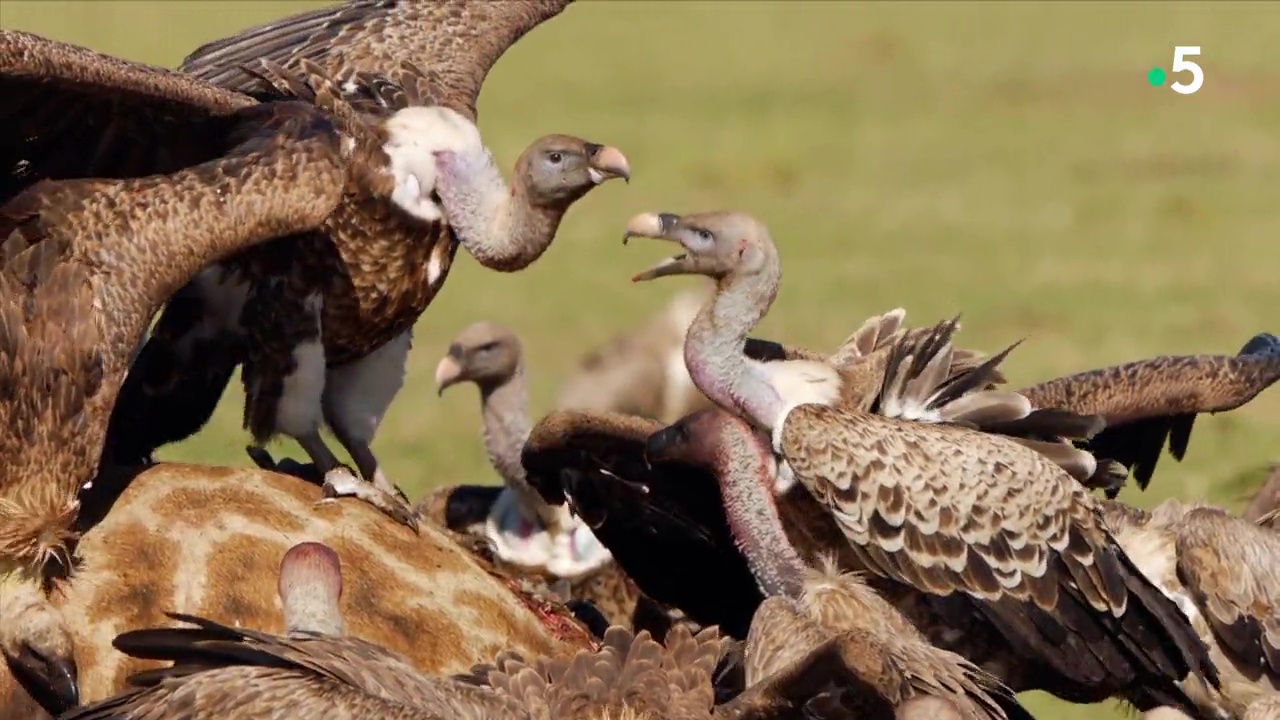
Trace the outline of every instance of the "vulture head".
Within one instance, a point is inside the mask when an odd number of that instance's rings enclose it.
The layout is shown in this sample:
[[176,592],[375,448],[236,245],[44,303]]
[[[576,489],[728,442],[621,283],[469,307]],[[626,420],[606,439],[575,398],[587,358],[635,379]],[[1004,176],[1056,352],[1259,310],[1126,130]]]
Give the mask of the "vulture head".
[[806,566],[786,535],[775,499],[777,465],[768,437],[738,416],[719,408],[698,411],[651,435],[646,441],[645,456],[648,462],[679,461],[707,470],[716,477],[731,535],[765,594],[797,596],[801,590]]
[[449,387],[461,382],[474,382],[482,388],[491,388],[503,384],[516,373],[521,363],[521,345],[515,334],[507,328],[491,322],[477,322],[467,327],[457,335],[449,346],[446,354],[439,362],[434,373],[439,395]]
[[774,463],[769,438],[738,417],[718,407],[699,410],[652,434],[646,441],[645,458],[650,464],[664,462],[681,462],[709,472],[724,480],[736,470],[739,477],[753,477],[763,483],[770,480]]
[[37,586],[25,583],[21,585],[6,581],[6,576],[0,572],[0,616],[5,624],[0,629],[0,650],[12,675],[23,687],[49,714],[56,716],[78,705],[80,701],[73,640],[60,613],[50,605]]
[[516,182],[526,189],[531,202],[545,207],[566,208],[596,186],[612,178],[620,178],[629,183],[630,169],[626,157],[616,148],[593,143],[573,136],[554,134],[539,138],[523,152],[516,164]]
[[681,216],[671,213],[645,213],[635,216],[628,222],[624,236],[624,244],[632,237],[645,237],[679,243],[685,252],[665,260],[633,277],[633,281],[645,281],[666,276],[696,274],[713,278],[722,286],[729,279],[756,277],[772,280],[774,285],[780,277],[779,256],[766,226],[751,216],[741,212],[718,211]]

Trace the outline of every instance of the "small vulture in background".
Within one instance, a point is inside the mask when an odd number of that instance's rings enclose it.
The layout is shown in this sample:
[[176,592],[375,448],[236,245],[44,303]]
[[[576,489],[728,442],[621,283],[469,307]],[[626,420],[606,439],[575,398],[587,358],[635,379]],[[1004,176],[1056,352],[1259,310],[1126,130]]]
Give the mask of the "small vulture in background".
[[706,300],[710,287],[702,287],[678,292],[660,313],[642,325],[616,337],[582,357],[575,372],[561,386],[556,403],[557,408],[613,412],[653,419],[668,423],[696,410],[710,406],[710,402],[693,384],[684,362],[683,350],[686,333],[695,315]]
[[[0,450],[6,459],[0,473],[0,647],[14,673],[41,704],[54,713],[77,702],[76,674],[66,628],[42,590],[50,560],[72,572],[79,490],[98,473],[110,415],[133,356],[158,308],[204,267],[260,242],[316,226],[340,203],[348,169],[340,135],[324,113],[304,102],[252,103],[174,72],[130,63],[24,33],[0,31],[0,81],[7,103],[0,111],[0,151],[8,163],[25,145],[53,150],[74,147],[75,136],[46,136],[41,132],[80,100],[157,111],[187,103],[204,109],[181,142],[181,124],[161,126],[173,142],[169,149],[148,148],[164,159],[166,173],[116,179],[34,180],[0,206]],[[49,105],[26,103],[43,96]],[[11,191],[15,178],[3,177]]]
[[[1170,454],[1179,462],[1185,456],[1196,415],[1237,409],[1280,380],[1280,337],[1262,332],[1249,340],[1236,356],[1218,355],[1164,356],[1079,373],[1039,383],[1019,391],[1036,407],[1065,409],[1105,417],[1106,428],[1080,445],[1097,456],[1116,460],[1130,469],[1140,489],[1147,488],[1166,442]],[[1114,498],[1120,489],[1118,485],[1107,489],[1108,497]]]
[[1207,646],[1221,677],[1221,689],[1210,687],[1193,675],[1183,687],[1204,715],[1238,717],[1257,700],[1280,694],[1280,534],[1216,507],[1167,500],[1148,512],[1113,500],[1101,503],[1107,525],[1125,552],[1147,577],[1177,602]]
[[[223,101],[241,105],[281,99],[306,100],[327,112],[345,136],[353,157],[343,201],[317,225],[278,235],[279,240],[207,269],[171,299],[131,371],[112,423],[107,457],[117,463],[146,463],[156,447],[188,437],[207,422],[235,368],[241,364],[246,396],[244,422],[252,437],[254,460],[277,433],[295,438],[325,476],[330,495],[359,495],[411,527],[416,522],[406,500],[378,464],[370,446],[389,405],[402,385],[413,325],[443,286],[459,244],[486,267],[504,272],[521,270],[544,254],[570,206],[604,181],[630,175],[627,160],[619,150],[569,135],[549,135],[534,141],[518,158],[509,185],[476,129],[476,100],[486,75],[504,51],[536,26],[560,13],[570,0],[530,0],[490,3],[357,0],[337,6],[296,15],[199,48],[181,66],[191,81]],[[180,97],[164,105],[117,102],[82,86],[34,85],[6,93],[5,137],[34,138],[5,153],[6,170],[21,165],[30,178],[111,174],[130,176],[162,171],[168,159],[184,154],[212,108]],[[326,424],[353,459],[357,473],[342,465],[319,434]]]
[[[1161,705],[1194,706],[1178,685],[1192,673],[1217,686],[1217,674],[1205,647],[1178,608],[1141,574],[1108,533],[1094,501],[1078,479],[1093,475],[1095,458],[1061,443],[1048,447],[980,429],[985,425],[1026,422],[1036,414],[1026,397],[1010,392],[977,389],[992,385],[988,373],[1013,347],[959,377],[951,377],[955,320],[900,337],[894,343],[871,408],[853,407],[844,397],[849,386],[829,364],[756,363],[742,352],[742,342],[775,298],[782,273],[777,250],[763,223],[743,213],[717,212],[681,217],[665,213],[640,215],[629,223],[628,233],[677,242],[687,251],[635,276],[635,281],[680,274],[703,274],[718,280],[714,300],[695,321],[686,344],[686,362],[697,387],[729,413],[711,414],[699,436],[704,448],[714,447],[728,524],[766,594],[795,596],[804,562],[787,539],[774,499],[799,484],[831,513],[858,562],[858,569],[879,578],[893,593],[967,602],[1030,661],[1046,664],[1050,692],[1076,700],[1118,693],[1143,710]],[[1055,411],[1065,426],[1088,417]],[[737,416],[770,436],[767,443]]]
[[551,506],[529,485],[520,455],[530,432],[529,398],[521,342],[512,330],[492,322],[477,322],[463,329],[452,340],[436,368],[435,378],[439,393],[457,384],[472,383],[479,389],[483,442],[491,464],[505,483],[501,487],[453,486],[435,491],[444,507],[436,514],[447,529],[491,542],[496,559],[518,573],[546,573],[551,581],[561,578],[570,580],[574,597],[592,601],[612,624],[629,625],[634,615],[638,592],[590,530],[563,505]]
[[1251,499],[1242,516],[1251,522],[1280,531],[1280,463],[1273,463],[1267,469],[1267,473],[1262,484]]

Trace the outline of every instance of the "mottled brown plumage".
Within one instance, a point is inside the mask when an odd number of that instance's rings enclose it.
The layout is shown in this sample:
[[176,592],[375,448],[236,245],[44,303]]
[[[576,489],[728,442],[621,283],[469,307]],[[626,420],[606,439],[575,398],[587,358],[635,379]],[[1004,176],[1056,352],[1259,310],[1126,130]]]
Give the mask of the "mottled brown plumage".
[[1113,501],[1103,502],[1104,518],[1116,539],[1136,565],[1154,583],[1175,599],[1207,646],[1222,678],[1221,688],[1210,687],[1193,676],[1182,685],[1202,713],[1239,717],[1254,701],[1280,692],[1280,534],[1212,506],[1168,500],[1148,512]]
[[[1229,411],[1244,405],[1280,379],[1280,339],[1264,332],[1251,339],[1236,356],[1218,355],[1164,356],[1083,372],[1043,382],[1021,390],[1036,407],[1069,409],[1076,412],[1100,415],[1106,419],[1106,428],[1083,445],[1096,455],[1117,460],[1129,468],[1140,488],[1146,489],[1166,442],[1170,454],[1177,460],[1184,458],[1197,414]],[[1107,492],[1113,498],[1120,488],[1116,486]]]
[[[232,109],[218,103],[194,81],[170,73],[111,59],[24,33],[0,32],[0,79],[10,87],[61,88],[103,99],[119,96],[160,107],[179,97],[201,97],[206,104],[202,155],[190,166],[175,165],[168,173],[121,179],[43,180],[27,186],[0,207],[0,291],[2,320],[0,417],[5,429],[0,445],[8,459],[0,481],[0,552],[5,584],[41,584],[46,563],[56,557],[69,567],[78,490],[97,473],[112,409],[129,364],[153,316],[166,299],[205,266],[272,237],[313,226],[331,212],[341,198],[345,165],[336,128],[318,111],[303,103],[277,103]],[[5,618],[6,648],[21,647],[21,632],[34,630],[16,618]],[[59,141],[37,132],[26,141],[36,145]],[[24,137],[8,126],[5,143]],[[10,161],[14,146],[7,143],[0,152]]]
[[[935,647],[901,614],[854,575],[841,573],[828,563],[822,571],[808,573],[800,597],[769,597],[758,606],[745,647],[745,681],[756,693],[782,679],[795,683],[798,666],[814,674],[812,655],[825,655],[841,664],[847,679],[826,688],[811,688],[805,706],[838,708],[849,718],[893,720],[913,699],[931,697],[940,701],[944,718],[952,716],[965,719],[1029,718],[1008,689],[962,657]],[[828,651],[823,645],[834,646],[835,652]],[[745,697],[734,702],[745,703]]]
[[[295,438],[324,472],[336,474],[326,486],[332,495],[359,495],[410,525],[414,520],[405,500],[379,467],[370,445],[389,403],[400,389],[412,325],[439,292],[460,244],[486,267],[505,272],[523,269],[546,251],[567,208],[601,182],[630,175],[626,158],[616,149],[566,135],[548,135],[532,143],[516,162],[510,188],[480,139],[475,123],[475,101],[486,73],[506,48],[568,4],[555,3],[443,4],[359,1],[278,21],[204,48],[184,66],[188,83],[201,89],[156,111],[132,103],[87,105],[78,90],[19,87],[18,105],[26,108],[29,100],[89,109],[90,114],[65,113],[40,134],[21,116],[8,116],[7,135],[25,140],[4,156],[5,170],[20,169],[24,183],[40,177],[83,176],[95,156],[128,157],[109,171],[126,177],[150,172],[169,155],[191,151],[182,143],[200,132],[206,94],[229,106],[294,98],[321,108],[339,128],[352,155],[342,202],[320,222],[207,270],[173,299],[141,353],[113,420],[109,457],[120,463],[145,463],[158,446],[190,436],[207,421],[235,367],[242,363],[247,398],[245,424],[258,450],[279,433]],[[352,456],[363,485],[337,459],[319,434],[326,424]],[[74,155],[46,141],[54,133],[76,138]],[[162,142],[139,149],[135,138],[158,137]],[[157,124],[194,126],[174,131],[150,127]],[[96,76],[78,69],[69,74],[79,81]]]

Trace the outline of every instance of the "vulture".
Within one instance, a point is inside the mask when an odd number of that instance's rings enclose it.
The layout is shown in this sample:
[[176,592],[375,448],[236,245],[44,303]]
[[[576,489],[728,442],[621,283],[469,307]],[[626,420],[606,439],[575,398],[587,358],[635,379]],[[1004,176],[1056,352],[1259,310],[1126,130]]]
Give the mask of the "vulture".
[[[413,324],[441,289],[460,244],[484,266],[504,272],[521,270],[544,254],[570,206],[602,182],[631,175],[621,150],[561,133],[536,139],[519,157],[508,183],[476,129],[476,103],[482,83],[503,52],[533,28],[560,13],[570,0],[517,0],[495,3],[354,0],[287,18],[196,49],[175,75],[105,61],[83,49],[11,35],[0,83],[7,101],[0,113],[0,199],[41,178],[102,177],[126,178],[168,172],[203,158],[205,139],[229,112],[268,101],[295,100],[318,107],[338,126],[350,158],[342,196],[318,222],[274,234],[274,241],[206,268],[173,295],[133,365],[111,423],[105,458],[116,464],[146,464],[157,447],[188,437],[206,423],[237,366],[245,389],[244,423],[257,449],[278,435],[295,438],[325,475],[329,494],[359,496],[412,527],[415,516],[370,449],[376,430],[402,383]],[[319,434],[327,426],[354,460],[355,470],[343,466]]]
[[[717,387],[706,381],[721,363],[743,357],[741,347],[751,329],[764,317],[775,299],[781,280],[781,262],[765,225],[747,215],[730,211],[680,216],[670,213],[644,213],[630,219],[623,239],[646,237],[681,243],[692,252],[662,262],[632,278],[636,282],[677,275],[705,275],[716,281],[716,291],[691,324],[684,348],[684,357],[694,384],[716,404],[751,416],[731,387]],[[869,410],[876,400],[897,335],[923,335],[928,328],[901,329],[905,311],[899,308],[869,320],[828,357],[805,357],[763,364],[748,355],[743,372],[763,380],[789,403],[817,403],[861,412]],[[1124,469],[1113,461],[1073,447],[1071,441],[1086,441],[1104,427],[1102,418],[1054,408],[1033,408],[1023,396],[1005,392],[1007,403],[995,404],[969,419],[988,431],[1006,435],[1047,456],[1081,482],[1091,487],[1110,487],[1123,478]],[[939,369],[949,379],[981,365],[986,372],[967,375],[972,381],[984,383],[983,389],[993,389],[1006,380],[995,368],[1014,345],[990,359],[972,350],[952,349]],[[738,235],[740,248],[717,247],[715,232]],[[780,481],[787,482],[791,470],[785,460],[780,467]]]
[[[39,170],[0,206],[0,447],[6,459],[0,474],[0,648],[14,673],[46,708],[64,708],[77,703],[76,673],[67,630],[41,590],[54,564],[71,570],[80,491],[99,471],[111,413],[134,355],[156,310],[205,266],[280,235],[299,232],[320,223],[341,200],[350,158],[338,129],[324,112],[304,102],[238,103],[233,96],[176,73],[130,63],[24,33],[0,31],[0,85],[7,100],[0,117],[5,126],[0,154],[12,160],[16,141],[51,152],[74,152],[76,136],[46,134],[80,98],[107,105],[162,108],[190,102],[209,111],[188,129],[195,134],[183,151],[175,145],[162,173],[119,178],[53,179]],[[92,155],[50,155],[60,161],[97,162]],[[0,180],[11,190],[16,179],[6,174]]]
[[[1240,407],[1280,380],[1280,338],[1268,333],[1259,333],[1249,340],[1236,356],[1218,355],[1163,356],[1074,374],[1034,385],[1019,391],[1037,407],[1061,408],[1105,417],[1107,427],[1080,445],[1097,456],[1113,459],[1128,467],[1141,490],[1147,488],[1166,442],[1171,456],[1180,461],[1186,453],[1193,425],[1198,414],[1224,412]],[[1114,498],[1121,487],[1117,485],[1107,488],[1107,497]]]
[[[443,513],[446,526],[457,532],[481,534],[492,546],[497,559],[517,572],[545,572],[553,578],[565,578],[587,591],[574,593],[593,602],[613,624],[630,623],[637,599],[636,589],[588,528],[563,505],[550,505],[529,485],[520,455],[530,431],[529,401],[521,343],[512,330],[492,322],[477,322],[463,329],[451,341],[434,374],[439,393],[460,383],[474,383],[480,391],[483,442],[491,463],[505,484],[496,495],[490,494],[483,513],[469,513],[475,529],[459,522],[468,512]],[[480,487],[454,488],[439,492],[479,496]],[[450,503],[457,510],[472,503]],[[595,582],[580,582],[593,577]]]
[[615,412],[649,418],[670,423],[695,410],[709,406],[709,402],[693,384],[683,360],[683,344],[689,325],[709,294],[710,285],[678,292],[660,313],[639,327],[618,335],[605,344],[586,353],[579,361],[576,371],[560,387],[556,404],[558,408]]
[[1029,400],[1020,394],[978,389],[991,385],[987,374],[1013,347],[960,377],[950,377],[955,320],[896,339],[871,408],[855,407],[840,397],[847,385],[828,365],[754,362],[742,350],[744,338],[775,298],[782,271],[777,251],[763,223],[743,213],[717,212],[681,217],[666,213],[641,215],[629,222],[628,233],[678,242],[687,251],[633,277],[637,281],[678,274],[702,274],[717,280],[717,295],[693,323],[684,354],[695,385],[727,412],[706,414],[689,425],[653,436],[699,431],[698,446],[710,454],[703,465],[717,469],[728,525],[765,594],[795,594],[804,563],[784,532],[775,498],[799,485],[830,513],[862,570],[878,578],[890,592],[965,603],[998,630],[1005,640],[1051,668],[1058,686],[1046,688],[1068,700],[1096,699],[1096,678],[1107,677],[1111,688],[1143,710],[1164,704],[1193,707],[1177,683],[1193,674],[1216,686],[1218,675],[1206,649],[1178,607],[1145,578],[1112,538],[1086,488],[1064,469],[1058,456],[981,427],[1024,420],[1033,413]]
[[1280,534],[1213,506],[1168,499],[1148,512],[1116,501],[1104,501],[1103,513],[1111,532],[1133,562],[1155,584],[1177,602],[1207,646],[1221,676],[1221,688],[1212,688],[1193,676],[1183,686],[1204,716],[1240,717],[1255,701],[1280,694]]

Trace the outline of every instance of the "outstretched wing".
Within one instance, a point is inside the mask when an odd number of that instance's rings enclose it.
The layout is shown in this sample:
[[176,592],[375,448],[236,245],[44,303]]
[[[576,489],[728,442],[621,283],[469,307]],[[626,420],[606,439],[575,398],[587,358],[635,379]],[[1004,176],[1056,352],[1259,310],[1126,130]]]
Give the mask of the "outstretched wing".
[[539,24],[560,13],[572,0],[506,0],[502,2],[471,2],[467,0],[351,0],[343,4],[295,15],[199,47],[184,60],[181,70],[219,86],[251,93],[259,84],[242,66],[262,58],[290,70],[298,69],[302,60],[312,60],[326,75],[341,80],[362,73],[386,73],[410,63],[422,69],[432,89],[423,104],[446,105],[474,120],[480,88],[490,69],[510,46]]
[[1280,534],[1214,508],[1198,508],[1189,511],[1180,521],[1170,524],[1174,531],[1178,574],[1208,621],[1217,640],[1229,649],[1234,657],[1255,673],[1268,675],[1274,682],[1280,682]]
[[78,507],[78,488],[95,473],[101,453],[102,428],[93,419],[104,382],[104,358],[88,269],[68,260],[68,247],[57,243],[29,246],[17,236],[0,245],[0,457],[5,458],[0,468],[0,554],[37,567],[58,555],[67,561],[66,548]]
[[227,155],[168,174],[114,180],[107,179],[43,181],[30,187],[0,209],[0,237],[18,236],[27,245],[57,243],[98,278],[94,283],[108,367],[122,373],[157,308],[202,269],[254,244],[319,226],[341,200],[346,174],[339,135],[323,113],[306,103],[256,104],[231,114],[223,135],[206,139],[207,145],[228,145]]
[[39,180],[89,177],[122,178],[169,172],[217,157],[224,149],[208,140],[219,135],[220,118],[257,102],[251,97],[210,85],[181,73],[100,54],[80,46],[51,40],[25,32],[0,30],[0,146],[0,204]]
[[1037,407],[1067,409],[1078,413],[1103,415],[1108,427],[1084,445],[1099,458],[1111,458],[1129,467],[1140,488],[1146,489],[1166,442],[1171,456],[1180,461],[1185,454],[1197,414],[1229,411],[1246,403],[1280,379],[1280,341],[1263,333],[1246,345],[1239,355],[1164,356],[1080,373],[1043,382],[1020,391]]

